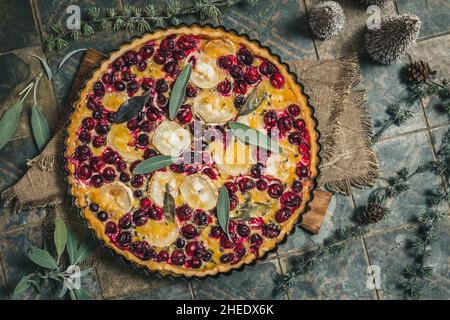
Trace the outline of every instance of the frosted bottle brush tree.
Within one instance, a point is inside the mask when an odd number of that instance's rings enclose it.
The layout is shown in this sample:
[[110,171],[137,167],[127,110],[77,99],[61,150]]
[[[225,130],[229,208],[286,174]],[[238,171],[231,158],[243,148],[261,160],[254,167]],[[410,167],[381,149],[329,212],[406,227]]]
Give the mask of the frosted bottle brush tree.
[[415,15],[403,14],[404,15],[389,16],[382,19],[380,28],[369,29],[365,37],[365,47],[371,58],[376,61],[383,64],[389,64],[400,59],[407,54],[415,43],[420,29],[421,23],[420,18]]
[[341,6],[337,2],[331,1],[326,1],[320,3],[311,10],[310,17],[310,23],[311,29],[314,35],[320,39],[325,40],[330,39],[337,35],[342,29],[345,23],[345,15],[343,10]]

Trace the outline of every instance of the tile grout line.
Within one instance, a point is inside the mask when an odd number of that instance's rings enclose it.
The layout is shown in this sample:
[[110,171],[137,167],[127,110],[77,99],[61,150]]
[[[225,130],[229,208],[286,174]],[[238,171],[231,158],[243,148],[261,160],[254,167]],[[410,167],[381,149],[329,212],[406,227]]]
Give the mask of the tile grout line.
[[311,29],[309,22],[309,14],[308,9],[306,4],[306,0],[302,0],[303,6],[304,6],[305,14],[307,18],[308,29],[310,33],[313,43],[316,55],[317,60],[320,60],[320,56],[318,51],[316,41]]
[[103,291],[102,285],[100,279],[99,272],[97,267],[94,267],[98,285],[100,290],[100,294],[103,301],[105,298]]
[[[285,273],[285,271],[284,271],[282,266],[281,261],[278,254],[278,250],[277,249],[276,256],[277,256],[276,261],[278,265],[279,269],[281,275],[284,275]],[[291,298],[289,292],[286,292],[285,295],[285,300],[291,300]]]
[[430,40],[436,39],[442,37],[446,37],[444,36],[450,35],[450,30],[446,31],[443,32],[439,33],[438,33],[431,35],[425,36],[421,38],[418,38],[416,42],[419,43],[424,42]]
[[189,287],[192,299],[192,300],[196,300],[195,292],[193,287],[191,281],[188,282],[188,287]]
[[0,267],[2,272],[3,282],[3,283],[5,287],[6,293],[8,297],[9,300],[11,300],[11,296],[9,290],[7,290],[8,288],[6,279],[6,275],[3,261],[0,253]]
[[36,27],[36,29],[39,35],[40,41],[42,45],[41,47],[41,49],[44,43],[44,39],[42,29],[39,12],[37,9],[37,5],[35,1],[36,0],[29,0],[30,5],[33,17],[34,22]]

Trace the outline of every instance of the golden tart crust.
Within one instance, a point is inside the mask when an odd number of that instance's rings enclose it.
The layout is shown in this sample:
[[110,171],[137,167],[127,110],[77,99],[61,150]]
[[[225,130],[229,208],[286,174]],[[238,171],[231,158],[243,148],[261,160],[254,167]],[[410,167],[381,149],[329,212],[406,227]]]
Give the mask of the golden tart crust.
[[[82,215],[96,235],[105,245],[127,260],[150,271],[156,271],[162,274],[177,276],[194,276],[201,277],[229,271],[250,263],[275,247],[293,228],[310,201],[318,172],[319,158],[318,136],[312,109],[309,105],[308,99],[302,92],[302,87],[296,81],[285,65],[272,55],[268,49],[235,33],[208,26],[193,25],[156,31],[134,40],[130,43],[122,45],[119,50],[112,53],[108,59],[104,60],[85,83],[79,94],[79,98],[74,104],[74,110],[69,119],[65,144],[65,153],[67,177],[71,194],[74,198],[76,206],[80,208]],[[270,62],[276,67],[285,80],[284,88],[288,88],[285,94],[272,94],[272,100],[273,106],[281,105],[285,108],[287,102],[294,102],[300,107],[306,130],[309,135],[309,176],[302,180],[301,203],[293,212],[291,217],[280,226],[279,234],[272,238],[265,238],[261,245],[257,248],[256,255],[248,250],[244,256],[234,264],[224,263],[217,260],[220,254],[217,241],[208,237],[209,226],[200,234],[200,238],[208,248],[212,250],[214,263],[205,263],[197,269],[154,260],[144,260],[138,257],[130,251],[116,245],[110,236],[105,233],[105,225],[89,207],[92,200],[92,187],[80,181],[77,176],[77,162],[71,161],[78,147],[82,144],[78,135],[83,119],[91,116],[92,112],[87,106],[87,98],[96,82],[101,80],[102,76],[107,72],[113,62],[131,50],[137,50],[146,44],[151,43],[159,44],[160,40],[170,36],[183,36],[181,35],[193,36],[209,40],[208,45],[201,48],[215,59],[227,54],[235,54],[239,47],[244,46],[255,56]],[[119,200],[115,199],[113,204],[108,205],[116,222],[121,217],[113,212],[128,206],[139,207],[139,200],[130,197],[129,190],[121,189]],[[287,167],[289,173],[283,178],[285,183],[292,183],[294,178],[293,168]],[[128,156],[132,159],[142,157],[142,150],[131,150]],[[108,109],[116,110],[120,103],[111,98],[108,104]],[[251,126],[259,126],[258,119],[241,119]],[[274,211],[264,218],[268,223],[274,220]],[[100,151],[92,150],[93,156],[99,155]],[[273,166],[276,175],[277,164]],[[205,87],[211,85],[206,81]],[[100,210],[104,209],[100,202]],[[212,88],[216,85],[211,82]],[[269,80],[264,85],[268,86]],[[162,230],[167,227],[157,229]]]

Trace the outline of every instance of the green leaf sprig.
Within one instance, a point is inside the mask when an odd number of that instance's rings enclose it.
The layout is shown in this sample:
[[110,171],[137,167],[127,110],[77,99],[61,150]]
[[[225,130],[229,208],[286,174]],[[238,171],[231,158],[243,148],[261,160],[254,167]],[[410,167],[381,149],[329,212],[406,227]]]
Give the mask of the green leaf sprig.
[[219,193],[217,203],[217,216],[219,224],[223,231],[228,235],[229,231],[229,227],[230,207],[230,200],[228,190],[223,186],[219,189]]
[[144,107],[147,103],[151,97],[151,91],[149,91],[143,95],[139,96],[134,96],[123,103],[122,103],[117,112],[115,123],[122,123],[126,122],[136,116],[140,112],[141,112]]
[[153,157],[152,157],[145,160],[139,163],[133,171],[134,174],[146,174],[159,170],[168,166],[178,161],[179,159],[170,156],[158,155]]
[[47,122],[38,105],[37,98],[37,90],[38,86],[41,76],[38,77],[34,85],[34,105],[32,106],[31,121],[32,130],[35,141],[39,151],[42,151],[46,144],[50,141],[51,135],[49,127]]
[[244,124],[237,122],[229,122],[229,125],[233,133],[233,135],[243,142],[252,145],[257,146],[266,150],[280,154],[283,152],[277,141],[274,140],[265,134],[256,129],[250,127]]
[[260,90],[254,89],[248,96],[245,101],[241,108],[239,109],[238,116],[244,116],[249,114],[256,110],[262,103],[263,101],[267,99],[268,95],[266,92],[260,92]]
[[175,82],[172,90],[170,95],[169,106],[169,116],[170,120],[174,120],[183,102],[185,95],[186,90],[190,77],[192,69],[192,65],[189,61],[181,71],[178,76]]

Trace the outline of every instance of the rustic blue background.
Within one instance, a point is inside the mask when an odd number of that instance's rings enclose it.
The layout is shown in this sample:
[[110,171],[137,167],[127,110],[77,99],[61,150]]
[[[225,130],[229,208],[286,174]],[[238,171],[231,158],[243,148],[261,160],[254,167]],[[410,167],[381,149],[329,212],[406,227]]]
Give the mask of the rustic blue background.
[[[308,276],[299,279],[298,284],[286,295],[274,294],[274,278],[276,274],[288,271],[302,253],[318,244],[335,228],[351,223],[354,208],[363,204],[370,190],[355,190],[351,197],[337,196],[319,235],[312,236],[299,229],[276,251],[255,265],[230,275],[201,281],[180,281],[160,280],[156,288],[149,289],[149,283],[153,278],[139,272],[111,257],[104,266],[99,266],[83,283],[93,298],[166,299],[184,298],[191,299],[398,299],[405,298],[397,286],[401,270],[411,259],[405,251],[406,239],[414,235],[415,225],[411,221],[425,206],[425,192],[444,182],[438,177],[425,174],[412,180],[413,189],[392,204],[392,213],[382,222],[372,227],[369,235],[362,240],[350,242],[343,254],[328,258]],[[364,6],[356,0],[337,0],[343,5],[347,20],[344,30],[337,38],[325,42],[316,40],[311,36],[306,14],[319,0],[261,0],[257,6],[242,5],[226,10],[221,20],[223,25],[246,33],[270,47],[285,60],[306,58],[313,59],[338,58],[355,52],[359,54],[363,79],[362,84],[368,91],[370,113],[377,128],[376,121],[382,119],[387,106],[398,101],[405,92],[405,86],[400,78],[401,70],[413,59],[425,59],[441,70],[440,76],[450,76],[450,0],[405,0],[389,1],[383,10],[386,14],[411,12],[421,17],[423,24],[418,43],[410,55],[390,66],[381,66],[371,61],[365,54],[361,44],[367,15]],[[68,51],[89,46],[106,52],[131,36],[129,32],[98,32],[95,37],[78,41],[62,52],[49,52],[44,49],[43,42],[50,32],[51,25],[63,19],[65,8],[74,2],[85,8],[94,5],[101,7],[131,3],[137,5],[154,1],[158,7],[163,1],[103,0],[99,1],[21,0],[0,0],[0,115],[4,112],[27,82],[42,71],[39,63],[30,54],[44,56],[55,71],[60,60]],[[433,159],[437,140],[450,124],[450,117],[434,108],[433,101],[416,105],[417,115],[404,126],[391,128],[375,147],[383,176],[389,176],[402,166],[414,166],[426,160]],[[11,205],[0,209],[0,299],[12,299],[12,291],[19,278],[33,270],[25,255],[30,246],[43,244],[42,222],[47,214],[46,210],[23,211],[13,215]],[[27,100],[19,129],[13,139],[0,153],[0,192],[13,184],[25,173],[27,160],[38,154],[30,133],[29,114],[32,100]],[[65,117],[63,110],[64,101],[82,54],[78,54],[70,59],[62,71],[57,73],[51,83],[44,80],[37,95],[46,115],[53,129],[59,119]],[[432,252],[437,274],[425,287],[424,298],[450,299],[449,224],[447,219],[440,230],[441,241]],[[381,266],[381,289],[369,290],[366,286],[368,264]],[[19,298],[53,298],[51,292],[40,295],[30,291]],[[186,22],[195,21],[195,17],[185,17]]]

